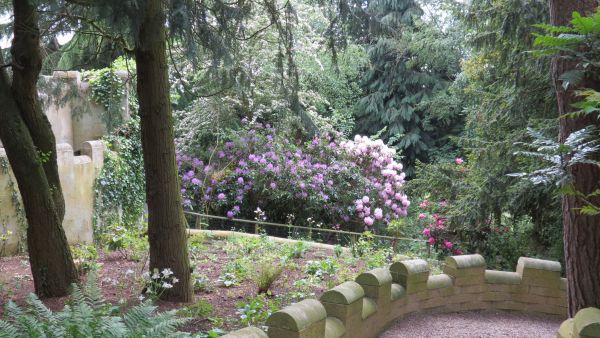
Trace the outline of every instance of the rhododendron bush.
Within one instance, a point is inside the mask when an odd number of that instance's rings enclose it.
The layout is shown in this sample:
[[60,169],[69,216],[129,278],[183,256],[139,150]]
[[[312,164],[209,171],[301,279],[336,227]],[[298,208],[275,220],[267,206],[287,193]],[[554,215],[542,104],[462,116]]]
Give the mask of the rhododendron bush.
[[323,135],[314,137],[310,142],[296,141],[270,125],[244,121],[244,129],[233,134],[228,141],[211,150],[209,158],[200,159],[179,153],[177,159],[180,170],[185,209],[223,215],[232,218],[253,218],[256,208],[262,209],[269,221],[284,222],[292,215],[297,225],[307,225],[308,217],[325,227],[357,231],[381,229],[392,219],[405,216],[410,203],[403,191],[405,175],[402,171],[402,165],[394,159],[395,151],[387,146],[380,140],[372,140],[366,137],[357,136],[352,140],[346,140],[336,135]]

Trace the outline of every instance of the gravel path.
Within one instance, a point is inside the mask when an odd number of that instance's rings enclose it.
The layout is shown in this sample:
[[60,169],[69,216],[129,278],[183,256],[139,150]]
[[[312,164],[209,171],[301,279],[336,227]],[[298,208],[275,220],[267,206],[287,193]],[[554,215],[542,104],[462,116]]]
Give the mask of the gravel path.
[[415,338],[419,337],[464,338],[494,338],[499,337],[522,338],[533,338],[556,337],[556,333],[561,323],[564,319],[558,316],[527,314],[514,312],[496,311],[486,311],[469,312],[457,313],[420,313],[412,314],[398,321],[384,333],[379,338]]

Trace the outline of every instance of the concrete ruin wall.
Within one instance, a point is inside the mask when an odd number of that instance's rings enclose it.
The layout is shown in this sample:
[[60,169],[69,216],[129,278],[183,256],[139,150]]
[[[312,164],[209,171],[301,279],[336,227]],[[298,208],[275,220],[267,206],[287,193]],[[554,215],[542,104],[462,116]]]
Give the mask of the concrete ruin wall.
[[359,275],[355,280],[346,282],[323,293],[319,300],[307,299],[292,305],[272,314],[267,321],[267,331],[252,327],[230,333],[224,337],[319,338],[324,337],[331,338],[346,337],[361,338],[376,337],[392,324],[406,315],[421,311],[434,311],[449,312],[491,309],[511,310],[567,316],[566,279],[560,277],[561,265],[557,262],[523,257],[519,259],[516,272],[486,270],[486,262],[480,254],[446,257],[442,274],[432,276],[426,261],[419,259],[396,262],[388,268],[378,268]]
[[[43,108],[51,124],[57,142],[57,161],[66,209],[63,224],[68,240],[72,243],[92,241],[93,191],[94,179],[102,166],[104,148],[100,138],[108,132],[104,121],[106,112],[102,106],[90,100],[89,85],[81,80],[80,72],[67,71],[69,72],[56,72],[51,76],[45,76],[40,79],[39,93]],[[25,247],[25,236],[26,222],[23,210],[15,210],[15,207],[23,208],[19,196],[14,194],[18,189],[15,179],[8,165],[5,152],[0,142],[0,164],[4,164],[0,169],[0,256],[13,254]],[[122,120],[128,117],[126,96],[123,101]],[[118,74],[123,79],[127,78],[125,74]]]

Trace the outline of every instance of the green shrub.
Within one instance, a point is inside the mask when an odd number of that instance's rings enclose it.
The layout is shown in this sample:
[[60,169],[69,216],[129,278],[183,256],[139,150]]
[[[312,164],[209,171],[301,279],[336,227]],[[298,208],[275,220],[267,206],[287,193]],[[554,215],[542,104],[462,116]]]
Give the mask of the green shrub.
[[283,266],[272,260],[264,260],[260,262],[259,269],[254,277],[254,281],[257,286],[258,290],[257,289],[258,294],[270,294],[270,289],[272,285],[279,277],[283,271]]
[[201,299],[201,300],[178,311],[178,314],[184,317],[193,318],[206,318],[212,313],[213,309],[212,304],[205,300]]
[[303,241],[298,241],[292,244],[285,244],[282,249],[283,253],[283,255],[287,258],[301,258],[308,249],[308,245]]
[[268,299],[265,295],[259,295],[243,303],[238,303],[237,305],[241,323],[248,326],[258,326],[264,324],[269,317],[273,312],[277,311],[279,307],[279,303],[272,299]]
[[308,261],[305,267],[305,272],[310,275],[320,278],[327,276],[331,276],[335,274],[339,268],[339,264],[335,260],[329,259],[325,259],[327,260]]

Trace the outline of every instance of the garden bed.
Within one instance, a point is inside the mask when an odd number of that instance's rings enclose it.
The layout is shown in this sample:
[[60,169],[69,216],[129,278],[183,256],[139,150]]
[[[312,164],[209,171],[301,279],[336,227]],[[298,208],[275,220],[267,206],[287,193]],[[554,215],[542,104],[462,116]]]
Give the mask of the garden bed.
[[[196,304],[186,304],[156,302],[160,310],[178,309],[181,316],[193,318],[180,330],[196,333],[217,329],[228,331],[251,325],[261,326],[270,313],[293,302],[308,298],[319,297],[322,292],[344,281],[354,279],[357,274],[371,268],[386,265],[395,255],[389,250],[374,248],[363,242],[361,249],[362,255],[355,256],[340,247],[331,248],[312,246],[309,242],[277,243],[267,237],[234,236],[224,240],[208,239],[203,235],[191,236],[189,248],[194,273]],[[83,258],[83,267],[97,267],[97,279],[106,300],[126,308],[138,303],[149,295],[141,293],[147,282],[147,261],[142,253],[141,259],[133,260],[141,255],[130,251],[99,251],[97,259]],[[12,299],[19,304],[24,304],[26,296],[34,290],[27,256],[0,257],[0,304]],[[273,267],[281,269],[281,273],[264,294],[258,295],[258,282],[273,274]],[[43,301],[52,310],[60,310],[68,297]],[[78,256],[93,249],[83,247],[76,251]]]

